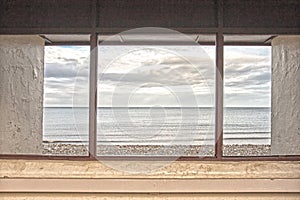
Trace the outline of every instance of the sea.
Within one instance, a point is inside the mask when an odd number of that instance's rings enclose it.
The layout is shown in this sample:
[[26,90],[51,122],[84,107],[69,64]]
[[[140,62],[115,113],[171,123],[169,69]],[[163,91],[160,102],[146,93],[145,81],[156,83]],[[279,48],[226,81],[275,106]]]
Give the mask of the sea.
[[[182,145],[194,145],[213,144],[215,140],[215,109],[207,107],[196,108],[160,107],[118,107],[112,108],[104,107],[97,109],[97,143],[106,145]],[[224,121],[223,125],[224,133],[224,144],[270,144],[271,140],[271,108],[235,107],[228,107],[224,109]],[[66,107],[45,107],[43,119],[43,142],[49,142],[83,144],[88,144],[89,114],[88,108],[78,107],[74,108]]]

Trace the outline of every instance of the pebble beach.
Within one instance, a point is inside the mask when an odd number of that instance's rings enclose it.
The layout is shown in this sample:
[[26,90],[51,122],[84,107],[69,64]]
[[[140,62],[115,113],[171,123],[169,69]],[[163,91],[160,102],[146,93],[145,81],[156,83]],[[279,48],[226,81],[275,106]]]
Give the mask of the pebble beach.
[[[151,156],[167,156],[214,156],[214,146],[184,145],[174,145],[170,146],[156,145],[98,145],[97,152],[98,155],[107,156],[144,156],[142,155]],[[43,154],[46,155],[76,156],[83,156],[88,155],[88,150],[86,145],[78,144],[52,143],[43,143]],[[224,156],[271,156],[271,145],[253,145],[249,144],[243,145],[224,145]]]

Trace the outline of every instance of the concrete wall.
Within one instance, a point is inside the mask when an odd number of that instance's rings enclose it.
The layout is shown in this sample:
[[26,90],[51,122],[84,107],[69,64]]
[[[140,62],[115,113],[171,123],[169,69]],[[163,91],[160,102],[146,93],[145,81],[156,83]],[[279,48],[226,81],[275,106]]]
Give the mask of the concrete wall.
[[300,80],[300,36],[279,36],[272,40],[272,129],[271,127],[272,135],[272,154],[275,155],[281,154],[282,155],[300,155]]
[[0,142],[0,150],[1,154],[13,154],[20,153],[24,154],[41,153],[42,135],[43,97],[43,87],[44,69],[43,65],[44,55],[44,42],[38,35],[16,36],[7,36],[1,35],[0,38],[0,133],[1,137]]
[[[300,174],[299,161],[283,161],[279,162],[271,161],[245,161],[237,162],[205,161],[185,162],[187,161],[174,162],[156,171],[149,174],[130,174],[112,169],[97,161],[83,161],[49,160],[3,160],[0,160],[0,198],[7,199],[108,199],[200,199],[291,199],[299,199],[300,195]],[[132,161],[118,161],[122,164],[132,165]],[[145,166],[153,163],[156,161],[144,161]]]

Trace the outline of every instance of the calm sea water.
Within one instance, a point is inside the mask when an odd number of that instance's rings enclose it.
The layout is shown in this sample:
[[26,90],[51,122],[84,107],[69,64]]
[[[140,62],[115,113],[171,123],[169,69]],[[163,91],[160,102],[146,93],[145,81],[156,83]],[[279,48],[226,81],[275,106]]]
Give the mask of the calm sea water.
[[[97,133],[98,143],[105,144],[193,144],[197,145],[202,144],[213,144],[214,138],[214,109],[208,108],[125,108],[98,108]],[[271,113],[270,108],[226,108],[224,111],[224,144],[270,144],[270,119]],[[44,108],[44,132],[43,137],[44,141],[49,141],[79,143],[87,143],[88,139],[88,108]]]

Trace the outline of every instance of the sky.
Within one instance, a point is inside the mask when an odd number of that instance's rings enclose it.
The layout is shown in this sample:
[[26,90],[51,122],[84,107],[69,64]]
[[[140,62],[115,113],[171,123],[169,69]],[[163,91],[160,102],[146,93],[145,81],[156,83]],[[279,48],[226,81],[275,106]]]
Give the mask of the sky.
[[[98,79],[98,107],[109,106],[148,106],[164,107],[168,106],[175,107],[214,107],[215,73],[215,46],[209,46],[104,46],[100,46],[99,50]],[[226,46],[224,50],[225,74],[224,103],[225,107],[270,107],[271,83],[271,47]],[[89,46],[46,46],[45,51],[44,107],[77,107],[88,106],[89,78]]]

